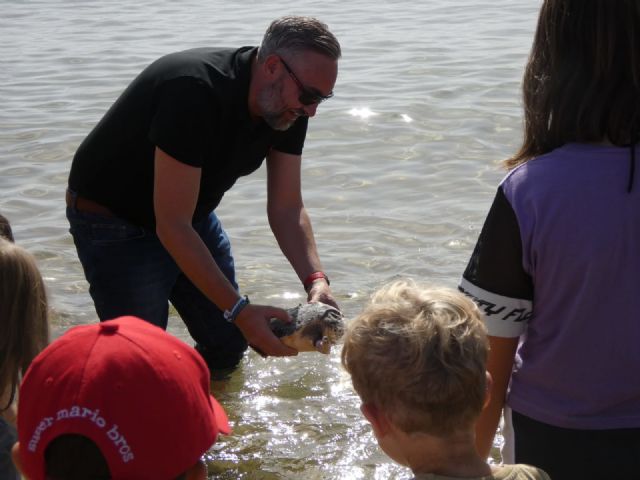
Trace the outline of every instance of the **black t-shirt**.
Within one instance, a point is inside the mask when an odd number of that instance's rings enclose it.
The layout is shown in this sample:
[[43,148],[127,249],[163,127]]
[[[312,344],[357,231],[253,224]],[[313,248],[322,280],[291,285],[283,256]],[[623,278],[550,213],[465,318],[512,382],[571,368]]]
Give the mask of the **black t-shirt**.
[[273,130],[263,121],[256,123],[251,120],[248,109],[248,93],[252,60],[257,50],[254,46],[237,49],[198,48],[168,55],[149,65],[127,88],[83,142],[74,156],[69,181],[70,189],[109,208],[117,215],[135,224],[153,228],[155,224],[153,201],[154,150],[156,146],[183,163],[201,168],[200,190],[193,221],[199,221],[218,205],[224,194],[239,178],[258,169],[271,148],[290,154],[301,154],[305,140],[308,118],[302,116],[285,132]]

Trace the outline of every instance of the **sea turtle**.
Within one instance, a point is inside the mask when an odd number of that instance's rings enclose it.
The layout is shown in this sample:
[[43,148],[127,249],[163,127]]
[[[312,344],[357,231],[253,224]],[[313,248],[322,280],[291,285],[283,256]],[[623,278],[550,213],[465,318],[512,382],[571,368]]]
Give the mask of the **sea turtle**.
[[275,335],[285,344],[301,352],[316,351],[326,354],[330,352],[331,346],[336,343],[342,335],[344,330],[342,313],[334,307],[323,303],[316,302],[312,303],[301,304],[293,308],[286,309],[292,319],[291,323],[286,323],[277,318],[271,318],[270,326]]

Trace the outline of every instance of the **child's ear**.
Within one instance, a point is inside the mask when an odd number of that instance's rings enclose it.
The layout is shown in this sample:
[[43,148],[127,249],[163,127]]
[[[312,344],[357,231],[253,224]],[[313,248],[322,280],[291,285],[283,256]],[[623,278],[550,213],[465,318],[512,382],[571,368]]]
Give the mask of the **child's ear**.
[[486,374],[486,381],[485,398],[483,406],[483,410],[488,405],[491,398],[491,393],[493,381],[491,374],[487,371]]
[[387,434],[390,429],[390,423],[384,412],[374,405],[369,403],[363,403],[360,408],[363,414],[372,426],[375,435],[379,438]]

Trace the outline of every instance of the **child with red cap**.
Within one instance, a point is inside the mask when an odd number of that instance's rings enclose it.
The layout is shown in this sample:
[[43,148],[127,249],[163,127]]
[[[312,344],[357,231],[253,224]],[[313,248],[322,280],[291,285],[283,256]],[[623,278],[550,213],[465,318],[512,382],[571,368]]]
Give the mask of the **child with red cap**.
[[135,317],[121,317],[104,323],[72,328],[43,351],[32,363],[24,378],[20,390],[18,414],[18,441],[13,450],[14,462],[28,480],[95,480],[102,479],[125,480],[141,480],[206,479],[206,466],[200,458],[216,440],[218,433],[230,434],[228,421],[223,409],[209,393],[209,369],[195,350],[161,329]]

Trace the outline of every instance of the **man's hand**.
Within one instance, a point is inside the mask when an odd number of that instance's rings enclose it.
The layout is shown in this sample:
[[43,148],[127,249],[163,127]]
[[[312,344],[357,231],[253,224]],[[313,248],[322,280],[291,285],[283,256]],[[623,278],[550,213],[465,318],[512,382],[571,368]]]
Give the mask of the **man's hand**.
[[274,335],[269,326],[269,319],[275,317],[289,323],[291,319],[287,311],[275,307],[251,304],[247,304],[238,315],[234,323],[240,330],[250,346],[254,347],[257,351],[265,356],[293,356],[298,354],[298,351],[285,345]]
[[327,282],[323,279],[320,279],[312,283],[311,288],[309,289],[307,301],[310,302],[319,302],[327,304],[332,306],[340,310],[339,306],[333,296],[330,288]]

